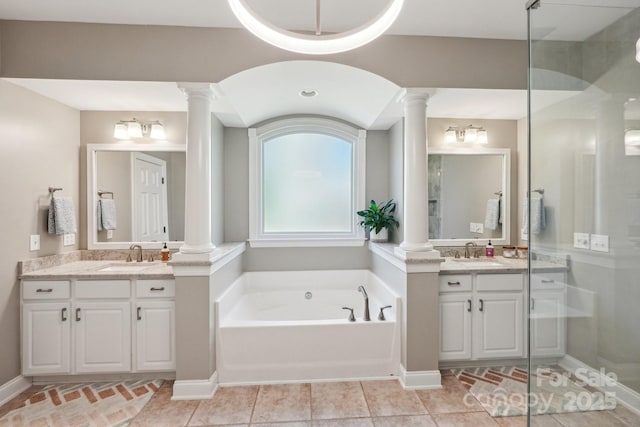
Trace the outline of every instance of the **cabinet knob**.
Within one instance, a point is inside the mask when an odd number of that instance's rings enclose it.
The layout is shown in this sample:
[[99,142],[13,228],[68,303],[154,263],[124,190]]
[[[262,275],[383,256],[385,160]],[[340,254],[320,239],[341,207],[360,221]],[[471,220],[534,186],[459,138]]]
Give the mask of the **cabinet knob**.
[[75,313],[75,320],[80,322],[81,318],[80,314],[81,310],[80,308],[76,308]]
[[40,288],[39,288],[35,291],[38,293],[51,293],[53,289],[51,288],[44,289]]
[[142,319],[141,314],[141,307],[137,307],[137,320],[141,320]]
[[61,309],[61,321],[67,321],[67,317],[66,312],[67,314],[67,309],[66,307]]
[[467,311],[470,312],[472,311],[472,303],[471,299],[469,299],[467,300],[468,308],[467,306]]
[[152,287],[151,286],[150,291],[164,291],[165,289],[165,287],[161,287],[157,288],[156,287]]
[[484,303],[483,299],[479,299],[479,311],[483,312],[484,310]]
[[556,281],[552,279],[544,279],[540,281],[542,282],[540,283],[553,283]]
[[462,284],[458,281],[454,282],[447,282],[449,286],[459,286]]

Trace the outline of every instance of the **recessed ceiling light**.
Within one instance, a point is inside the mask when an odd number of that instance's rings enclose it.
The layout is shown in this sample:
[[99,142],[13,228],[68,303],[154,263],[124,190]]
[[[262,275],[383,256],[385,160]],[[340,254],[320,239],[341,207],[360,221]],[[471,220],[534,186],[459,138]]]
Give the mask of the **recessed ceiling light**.
[[300,96],[308,98],[314,97],[318,95],[318,91],[317,91],[313,89],[304,89],[306,90],[301,90],[299,93]]

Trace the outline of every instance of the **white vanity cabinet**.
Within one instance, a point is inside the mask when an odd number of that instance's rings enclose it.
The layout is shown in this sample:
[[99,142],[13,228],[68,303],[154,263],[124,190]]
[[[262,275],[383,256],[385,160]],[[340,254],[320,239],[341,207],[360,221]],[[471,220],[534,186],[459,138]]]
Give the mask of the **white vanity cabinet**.
[[166,371],[175,370],[176,365],[175,350],[175,303],[173,299],[175,295],[175,280],[138,280],[136,284],[136,304],[135,319],[136,325],[135,329],[136,335],[136,371]]
[[567,301],[565,284],[566,280],[565,273],[547,273],[537,272],[532,275],[530,302],[531,326],[531,338],[530,347],[532,357],[553,357],[564,356],[566,344],[566,311]]
[[524,357],[524,277],[523,273],[496,274],[472,273],[474,274],[440,275],[440,360],[465,360],[511,358]]
[[35,280],[22,280],[21,324],[22,332],[22,374],[27,375],[113,373],[144,371],[175,371],[175,283],[173,279],[163,280],[72,280],[55,281]]

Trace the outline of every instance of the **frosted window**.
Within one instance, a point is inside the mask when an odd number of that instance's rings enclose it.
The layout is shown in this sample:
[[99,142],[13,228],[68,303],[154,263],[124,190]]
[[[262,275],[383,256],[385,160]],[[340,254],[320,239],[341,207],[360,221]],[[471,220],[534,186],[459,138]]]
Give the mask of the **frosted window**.
[[314,133],[294,133],[273,138],[263,143],[263,233],[352,233],[353,219],[352,188],[353,148],[351,143],[332,136]]

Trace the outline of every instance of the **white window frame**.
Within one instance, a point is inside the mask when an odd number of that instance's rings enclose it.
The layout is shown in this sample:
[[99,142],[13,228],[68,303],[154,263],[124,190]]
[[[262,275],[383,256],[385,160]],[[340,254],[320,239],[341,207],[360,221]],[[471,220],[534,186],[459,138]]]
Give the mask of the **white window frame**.
[[[366,131],[331,119],[311,117],[301,117],[278,120],[260,127],[248,129],[249,138],[250,220],[250,235],[249,242],[252,247],[321,247],[344,246],[363,246],[365,239],[364,229],[359,225],[359,220],[356,212],[365,208],[366,152]],[[352,144],[352,231],[348,233],[265,233],[263,227],[263,146],[265,142],[277,137],[297,133],[314,133],[333,136]]]

